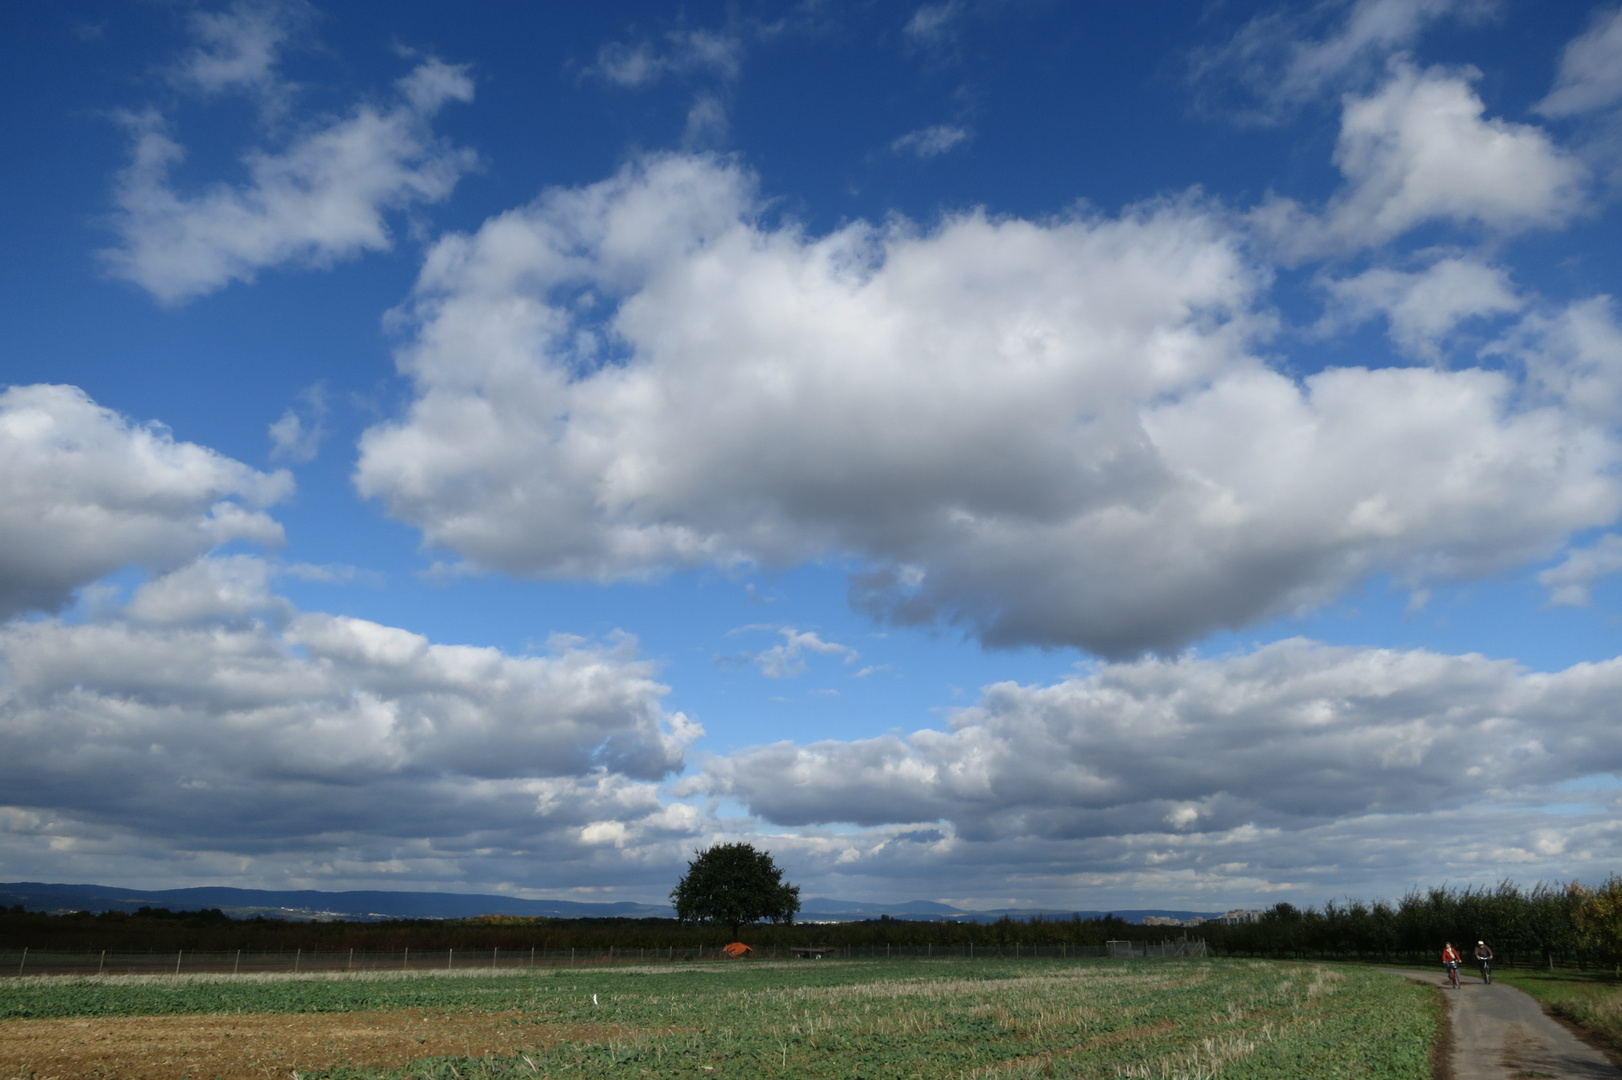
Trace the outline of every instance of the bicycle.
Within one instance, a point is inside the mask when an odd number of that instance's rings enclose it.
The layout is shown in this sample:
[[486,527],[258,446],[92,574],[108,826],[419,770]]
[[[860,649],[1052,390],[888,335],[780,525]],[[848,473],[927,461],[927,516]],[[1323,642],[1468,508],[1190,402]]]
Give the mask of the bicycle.
[[1452,988],[1459,989],[1458,963],[1450,961],[1445,965]]
[[1480,960],[1481,971],[1483,983],[1490,986],[1492,982],[1492,962],[1491,958],[1485,958]]

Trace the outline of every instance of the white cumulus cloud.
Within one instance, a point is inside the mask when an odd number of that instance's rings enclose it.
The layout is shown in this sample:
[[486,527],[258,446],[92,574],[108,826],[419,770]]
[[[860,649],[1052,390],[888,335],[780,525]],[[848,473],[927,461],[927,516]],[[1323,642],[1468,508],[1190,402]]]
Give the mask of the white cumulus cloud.
[[13,386],[0,392],[0,620],[30,609],[52,611],[67,602],[74,590],[122,567],[134,564],[158,571],[169,570],[226,541],[244,539],[275,546],[283,540],[281,527],[259,509],[289,495],[293,482],[286,473],[263,474],[202,446],[177,441],[159,424],[136,424],[95,403],[74,386]]
[[1272,234],[1283,253],[1296,259],[1382,244],[1423,223],[1436,220],[1506,232],[1562,225],[1583,208],[1588,169],[1537,127],[1484,115],[1485,106],[1471,85],[1478,74],[1433,68],[1421,71],[1403,59],[1392,62],[1387,81],[1370,96],[1346,96],[1335,160],[1346,181],[1319,217],[1307,214],[1291,200],[1274,199],[1255,212],[1257,225]]
[[1293,639],[1217,661],[1188,657],[1114,664],[1045,687],[1002,683],[987,688],[979,704],[953,714],[949,728],[846,742],[778,743],[710,759],[689,788],[728,795],[777,825],[852,823],[869,826],[946,822],[960,838],[990,842],[1031,838],[1069,841],[1191,831],[1220,836],[1245,827],[1295,831],[1377,815],[1395,822],[1465,807],[1490,790],[1512,803],[1520,792],[1546,799],[1557,784],[1622,768],[1618,691],[1622,689],[1622,659],[1582,665],[1554,674],[1530,674],[1507,662],[1421,651],[1333,647]]
[[838,656],[846,663],[852,663],[858,656],[857,651],[849,646],[822,639],[815,631],[800,631],[792,627],[782,627],[779,631],[784,641],[753,655],[752,659],[766,677],[775,679],[797,675],[805,671],[807,654]]
[[292,616],[291,606],[270,591],[275,569],[262,559],[244,555],[204,558],[143,584],[134,594],[124,612],[132,619],[151,624],[203,624],[218,621],[238,622],[257,619],[280,623]]
[[656,797],[655,783],[678,768],[701,727],[659,705],[666,690],[629,638],[602,644],[559,637],[544,655],[513,655],[491,648],[438,644],[409,631],[354,618],[297,611],[267,588],[269,569],[255,559],[238,557],[193,563],[143,585],[127,605],[90,622],[14,621],[0,628],[0,785],[11,808],[60,817],[75,836],[126,829],[144,846],[255,855],[279,850],[307,855],[348,846],[375,852],[419,839],[570,853],[579,829],[592,821],[621,820],[631,836],[675,837],[692,829]]
[[553,192],[434,247],[399,323],[413,333],[398,361],[417,389],[408,414],[363,436],[358,488],[476,566],[529,575],[610,580],[694,565],[787,564],[834,554],[862,560],[851,590],[857,607],[894,622],[956,621],[990,643],[1068,644],[1113,655],[1177,647],[1216,629],[1324,602],[1367,573],[1384,570],[1408,581],[1488,573],[1552,554],[1573,530],[1609,524],[1620,508],[1613,439],[1556,406],[1528,407],[1506,372],[1333,369],[1296,381],[1263,365],[1247,348],[1270,324],[1256,304],[1266,279],[1220,214],[1194,200],[1151,204],[1112,218],[1075,216],[1041,223],[965,213],[926,231],[902,222],[851,225],[822,237],[763,223],[750,176],[718,158],[669,156],[642,160],[601,184]]
[[476,160],[472,151],[451,146],[433,135],[428,122],[447,101],[471,101],[474,87],[464,68],[429,60],[398,82],[402,102],[387,110],[363,104],[346,117],[304,133],[279,153],[256,149],[243,158],[249,179],[241,184],[218,183],[194,194],[178,192],[169,172],[186,154],[157,113],[138,114],[128,120],[134,141],[133,162],[118,177],[113,224],[121,243],[100,253],[110,272],[143,288],[163,304],[181,303],[239,281],[252,281],[259,270],[285,264],[324,266],[367,250],[386,250],[392,243],[385,212],[414,204],[442,201]]
[[1514,313],[1524,306],[1506,272],[1468,257],[1451,257],[1439,259],[1421,271],[1407,272],[1379,266],[1354,276],[1326,283],[1333,304],[1328,324],[1331,329],[1380,315],[1388,319],[1391,339],[1408,355],[1435,361],[1441,354],[1441,344],[1461,321],[1473,318]]
[[1524,364],[1531,379],[1545,393],[1575,413],[1602,424],[1622,420],[1622,325],[1618,321],[1615,300],[1607,294],[1576,300],[1555,313],[1533,312],[1489,350],[1494,354],[1508,356]]
[[1549,590],[1551,605],[1585,606],[1590,602],[1592,585],[1597,579],[1622,571],[1622,536],[1607,533],[1590,546],[1569,551],[1560,564],[1538,573],[1538,582]]
[[268,106],[274,110],[284,107],[288,89],[276,72],[281,50],[295,32],[314,17],[314,8],[302,0],[238,0],[221,10],[193,10],[186,20],[196,43],[169,71],[170,79],[176,84],[210,94],[242,89],[265,97]]

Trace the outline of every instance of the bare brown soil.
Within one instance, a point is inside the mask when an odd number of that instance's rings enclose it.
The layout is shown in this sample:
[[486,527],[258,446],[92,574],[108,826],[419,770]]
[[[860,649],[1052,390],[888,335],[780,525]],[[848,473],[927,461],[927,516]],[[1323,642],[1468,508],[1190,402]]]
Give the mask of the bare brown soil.
[[610,1025],[563,1025],[518,1012],[461,1013],[402,1010],[348,1013],[80,1018],[0,1021],[0,1080],[214,1080],[286,1080],[291,1073],[347,1065],[396,1068],[421,1057],[448,1056],[512,1055],[525,1049],[579,1039],[599,1039],[621,1033]]

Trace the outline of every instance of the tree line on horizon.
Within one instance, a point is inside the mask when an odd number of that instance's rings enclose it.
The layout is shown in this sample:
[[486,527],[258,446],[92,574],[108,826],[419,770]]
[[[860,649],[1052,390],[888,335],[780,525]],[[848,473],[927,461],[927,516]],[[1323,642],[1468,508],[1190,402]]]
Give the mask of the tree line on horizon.
[[[1111,940],[1161,941],[1185,937],[1206,939],[1211,955],[1433,963],[1448,940],[1468,956],[1478,939],[1488,942],[1503,965],[1613,967],[1622,963],[1622,875],[1597,888],[1541,884],[1525,889],[1507,881],[1495,887],[1441,887],[1411,891],[1394,903],[1349,901],[1302,909],[1280,902],[1252,924],[1187,927],[1143,926],[1116,917],[1003,919],[988,923],[882,918],[848,923],[763,923],[741,927],[738,938],[755,947],[935,947],[1097,946]],[[233,919],[216,909],[184,913],[148,908],[135,912],[51,914],[0,908],[0,949],[48,951],[228,951],[262,952],[355,950],[361,953],[458,950],[682,950],[723,945],[735,938],[730,927],[654,918],[559,919],[494,916],[455,920],[295,921],[266,918]]]

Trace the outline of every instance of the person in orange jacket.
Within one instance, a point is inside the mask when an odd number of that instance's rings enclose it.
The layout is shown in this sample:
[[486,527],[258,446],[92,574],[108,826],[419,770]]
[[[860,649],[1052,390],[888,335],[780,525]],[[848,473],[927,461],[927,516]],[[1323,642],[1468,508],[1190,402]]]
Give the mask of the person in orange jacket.
[[1452,983],[1457,987],[1457,972],[1461,959],[1460,955],[1456,950],[1451,942],[1447,942],[1442,953],[1442,961]]

